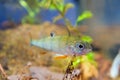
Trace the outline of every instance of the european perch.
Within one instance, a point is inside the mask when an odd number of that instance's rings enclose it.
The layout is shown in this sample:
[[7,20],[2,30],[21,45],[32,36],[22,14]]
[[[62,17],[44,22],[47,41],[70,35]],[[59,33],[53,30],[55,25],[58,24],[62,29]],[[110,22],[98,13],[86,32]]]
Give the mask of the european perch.
[[61,36],[51,36],[47,37],[37,40],[31,40],[30,44],[34,46],[35,46],[48,50],[58,53],[56,54],[56,58],[61,58],[67,56],[72,56],[74,55],[79,56],[87,53],[92,50],[91,47],[91,46],[88,42],[82,41],[81,40],[79,36],[72,36],[65,35]]

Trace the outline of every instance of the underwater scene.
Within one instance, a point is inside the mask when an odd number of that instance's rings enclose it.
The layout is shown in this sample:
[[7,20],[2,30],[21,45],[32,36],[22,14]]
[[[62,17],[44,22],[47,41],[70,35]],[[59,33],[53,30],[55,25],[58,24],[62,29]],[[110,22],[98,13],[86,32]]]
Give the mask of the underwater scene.
[[0,0],[0,80],[120,80],[120,4],[120,0]]

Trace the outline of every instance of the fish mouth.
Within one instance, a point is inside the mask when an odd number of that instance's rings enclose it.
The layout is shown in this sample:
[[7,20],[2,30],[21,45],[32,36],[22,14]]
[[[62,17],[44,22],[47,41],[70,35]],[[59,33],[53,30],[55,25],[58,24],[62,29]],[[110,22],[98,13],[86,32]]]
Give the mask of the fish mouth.
[[92,51],[92,49],[87,49],[83,50],[82,56],[84,54],[88,54],[87,53]]
[[93,50],[91,49],[86,49],[86,52],[91,52]]

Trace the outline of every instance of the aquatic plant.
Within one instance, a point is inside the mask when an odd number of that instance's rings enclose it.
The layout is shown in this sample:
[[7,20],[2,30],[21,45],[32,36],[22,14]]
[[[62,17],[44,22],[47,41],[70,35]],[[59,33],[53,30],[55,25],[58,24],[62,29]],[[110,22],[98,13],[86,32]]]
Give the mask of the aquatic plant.
[[[64,13],[65,13],[67,9],[65,8],[69,7],[68,8],[73,5],[71,4],[65,5],[63,4],[64,0],[33,0],[35,1],[29,0],[19,0],[19,4],[27,10],[28,14],[29,15],[27,15],[22,19],[22,23],[26,23],[27,22],[32,24],[36,22],[35,17],[37,13],[41,11],[41,9],[47,9],[56,10],[54,9],[60,10],[60,13],[64,8]],[[65,6],[67,7],[64,7]]]
[[[41,9],[45,9],[56,10],[60,13],[58,16],[54,17],[53,21],[54,23],[59,20],[62,19],[66,22],[65,23],[68,27],[71,26],[72,26],[69,20],[66,18],[65,17],[66,12],[71,8],[75,7],[74,6],[72,3],[68,3],[66,4],[65,5],[64,0],[33,0],[35,1],[29,0],[19,0],[19,4],[27,10],[28,14],[29,15],[27,15],[22,19],[22,23],[28,22],[33,24],[34,22],[35,24],[35,17],[37,13],[41,11]],[[90,11],[86,11],[84,12],[80,15],[78,17],[76,21],[76,24],[79,24],[77,23],[87,18],[91,18],[92,17],[92,13]]]
[[35,1],[29,0],[19,0],[20,5],[26,9],[28,13],[28,15],[27,15],[22,19],[22,23],[26,23],[27,22],[32,24],[35,23],[35,18],[36,14],[40,11],[38,3],[39,3],[38,0],[33,0]]
[[[83,12],[81,15],[79,15],[76,21],[76,25],[72,25],[70,21],[65,17],[66,13],[69,9],[74,7],[74,5],[70,3],[64,4],[64,2],[61,3],[60,0],[49,0],[47,4],[46,0],[43,0],[42,3],[42,5],[46,5],[44,7],[48,9],[55,10],[57,10],[59,13],[57,17],[56,15],[53,19],[53,23],[56,23],[58,20],[63,19],[67,27],[66,27],[68,31],[70,37],[71,33],[69,32],[73,30],[78,32],[79,35],[79,31],[77,29],[78,23],[85,19],[90,18],[92,17],[92,13],[89,11],[88,10]],[[95,67],[93,67],[93,65],[97,66],[96,62],[94,60],[94,55],[93,55],[94,53],[93,52],[89,53],[90,54],[83,56],[85,57],[77,56],[73,56],[73,58],[71,58],[70,64],[68,66],[66,70],[65,77],[62,79],[65,80],[65,78],[69,76],[70,73],[70,75],[71,79],[74,77],[73,75],[77,75],[76,74],[76,70],[75,69],[80,65],[82,65],[81,67],[83,70],[83,73],[89,72],[90,68],[93,68],[95,72],[94,71],[93,75],[97,75],[97,71]],[[81,38],[82,41],[87,42],[90,44],[91,44],[93,40],[92,39],[90,36],[82,35]],[[84,68],[82,67],[84,66],[85,68],[84,64],[82,63],[87,63],[89,68],[87,68],[87,70]],[[79,75],[80,75],[81,71],[80,73],[77,73]],[[79,70],[77,70],[79,72],[80,68]],[[83,78],[84,79],[87,77]],[[85,75],[84,73],[83,75]],[[73,76],[72,78],[71,76]]]
[[[88,72],[84,69],[86,68],[83,68],[84,65],[81,64],[84,63],[89,63],[89,66],[86,67],[91,67],[87,69],[88,71],[89,73],[90,68],[93,68],[95,72],[93,72],[93,76],[94,74],[97,78],[97,74],[98,74],[96,69],[94,66],[94,68],[91,66],[95,65],[97,66],[96,62],[94,60],[94,56],[93,54],[95,53],[91,52],[87,55],[85,56],[87,57],[82,57],[80,56],[76,57],[76,56],[71,59],[70,63],[67,68],[65,74],[64,78],[62,79],[65,80],[66,80],[66,78],[73,80],[72,79],[76,77],[72,75],[78,75],[77,78],[78,79],[80,74],[82,73],[78,70],[77,71],[75,70],[80,64],[82,65],[81,68],[83,69],[83,73],[86,72],[84,73]],[[71,25],[71,23],[65,16],[65,15],[68,10],[69,9],[73,7],[74,7],[74,5],[70,3],[63,5],[62,3],[62,7],[61,4],[52,3],[52,8],[53,6],[55,10],[56,9],[59,13],[59,15],[55,17],[54,17],[53,21],[54,23],[59,20],[62,19],[64,20],[67,27],[67,29],[70,36],[70,31],[73,30],[79,32],[76,27],[78,24],[80,22],[85,19],[90,18],[91,18],[93,14],[89,11],[85,11],[80,15],[78,17],[76,21],[76,25],[72,26],[74,25]],[[82,37],[81,35],[81,40],[87,42],[91,44],[93,40],[92,39],[90,36],[87,36],[83,35]],[[87,79],[84,75],[85,75],[85,74],[81,75],[85,77],[83,78],[82,79],[82,80],[86,78]],[[60,5],[61,7],[59,8]]]
[[[36,14],[40,11],[40,8],[46,9],[57,10],[60,14],[58,16],[54,17],[53,22],[54,23],[58,20],[63,19],[65,22],[69,33],[72,30],[76,30],[78,33],[77,29],[77,26],[79,22],[87,18],[88,18],[92,17],[92,13],[90,11],[86,11],[84,12],[80,15],[79,15],[77,20],[76,21],[76,25],[71,25],[71,23],[65,16],[65,15],[68,10],[69,9],[73,7],[74,7],[74,5],[70,3],[66,4],[63,3],[63,0],[41,0],[40,2],[36,2],[39,0],[35,0],[35,2],[31,0],[19,0],[22,2],[20,2],[23,7],[25,7],[28,12],[28,16],[30,17],[26,17],[23,21],[24,22],[28,20],[30,20],[30,23],[34,23],[34,22],[33,18],[34,19]],[[15,55],[10,57],[13,58],[15,56],[19,56],[24,55],[23,61],[24,60],[26,59],[26,56],[29,57],[31,55],[33,59],[33,55],[35,55],[35,53],[38,53],[36,49],[31,51],[28,46],[27,44],[26,46],[24,39],[26,39],[26,37],[22,40],[23,37],[19,37],[19,39],[18,36],[23,35],[25,35],[26,32],[23,33],[24,29],[23,31],[22,28],[18,31],[16,29],[14,32],[19,34],[17,35],[18,34],[14,34],[14,36],[9,34],[9,36],[13,36],[12,37],[8,37],[7,41],[8,40],[12,39],[11,40],[11,42],[7,43],[7,46],[5,47],[5,51],[10,50],[6,53],[10,53],[14,54]],[[73,59],[73,64],[71,65],[70,66],[74,68],[72,71],[74,71],[75,67],[76,69],[81,63],[90,62],[91,64],[95,64],[94,60],[94,56],[93,53],[89,53],[87,56],[86,54],[84,58],[80,56],[81,57],[75,57],[75,59]],[[82,37],[81,35],[81,40],[85,42],[87,42],[91,44],[93,40],[92,39],[90,36],[83,35]],[[13,53],[15,53],[18,52],[18,54],[16,55]],[[19,33],[19,32],[21,29],[21,33]],[[18,42],[13,42],[16,40]],[[8,47],[9,46],[13,46],[12,47]],[[14,60],[14,61],[12,60],[14,62],[16,61]],[[17,44],[19,43],[20,45]],[[12,45],[17,45],[15,46]],[[27,55],[26,54],[24,53],[27,53]],[[16,37],[14,37],[15,35]],[[18,38],[16,39],[14,38]],[[70,58],[69,60],[71,60]],[[22,45],[23,44],[25,45]],[[44,62],[45,64],[45,61]]]

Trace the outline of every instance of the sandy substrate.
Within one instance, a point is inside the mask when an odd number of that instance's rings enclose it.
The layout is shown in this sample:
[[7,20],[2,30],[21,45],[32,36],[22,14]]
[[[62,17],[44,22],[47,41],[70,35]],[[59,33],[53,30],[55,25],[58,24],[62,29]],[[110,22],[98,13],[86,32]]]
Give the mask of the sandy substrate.
[[33,80],[62,80],[63,76],[63,74],[59,73],[52,72],[46,68],[44,67],[30,67],[29,69],[29,73],[23,74],[19,75],[21,74],[16,75],[12,75],[7,78],[10,80],[19,80],[17,79],[23,80],[23,79],[27,80],[27,78],[30,79],[31,78]]

